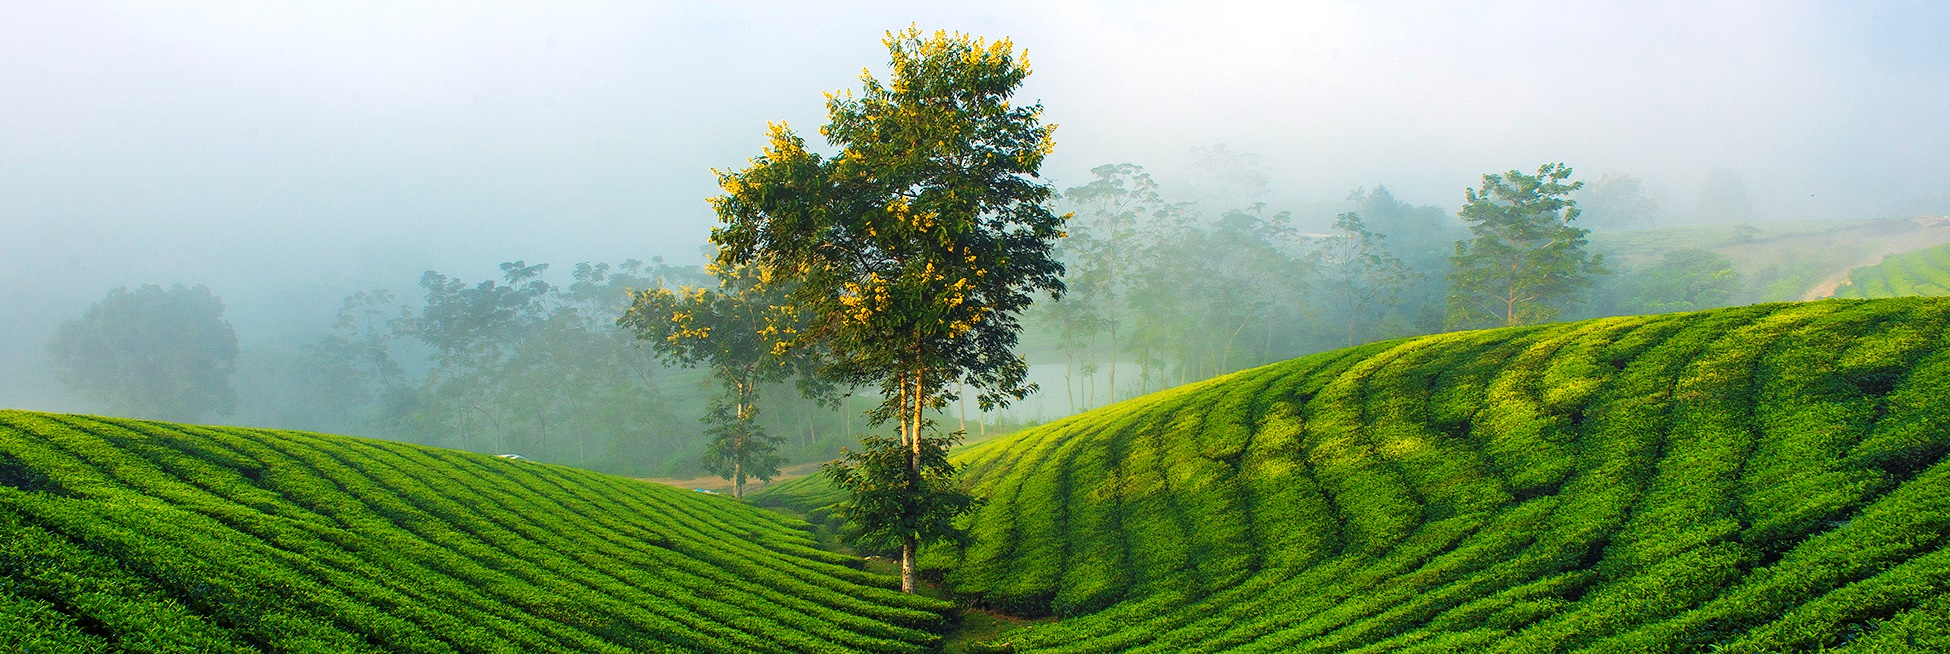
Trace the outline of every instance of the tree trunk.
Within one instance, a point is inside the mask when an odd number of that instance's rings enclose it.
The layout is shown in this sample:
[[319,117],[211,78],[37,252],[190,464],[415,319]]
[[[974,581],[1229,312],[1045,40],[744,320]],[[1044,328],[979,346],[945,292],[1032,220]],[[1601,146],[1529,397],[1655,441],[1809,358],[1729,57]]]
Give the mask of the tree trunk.
[[[922,418],[925,370],[917,366],[913,374],[913,381],[908,404],[902,408],[910,414],[908,420],[910,433],[907,461],[915,493],[920,491],[921,474],[920,470],[921,454],[920,431],[922,427]],[[918,539],[916,534],[910,532],[904,535],[902,554],[902,592],[911,594],[915,592],[915,581],[914,570]]]
[[735,440],[733,452],[733,467],[734,497],[742,499],[743,495],[744,477],[742,466],[745,458],[746,448],[744,385],[739,383],[737,391],[739,395],[735,409],[737,422]]
[[922,427],[923,393],[924,384],[922,371],[917,368],[914,379],[914,384],[911,397],[911,437],[909,443],[910,447],[908,461],[910,472],[918,479],[920,467],[920,455],[921,451],[920,436],[920,431]]
[[731,497],[741,500],[745,497],[745,398],[750,395],[744,382],[737,385],[737,407],[737,422],[735,440],[731,445]]
[[1109,332],[1110,336],[1109,353],[1108,394],[1107,404],[1116,403],[1116,388],[1115,383],[1118,360],[1118,341],[1117,322],[1115,316],[1115,300],[1114,293],[1111,297],[1110,308],[1111,317]]
[[917,538],[911,534],[904,539],[902,550],[901,575],[902,593],[912,594],[916,592],[915,558],[917,547]]

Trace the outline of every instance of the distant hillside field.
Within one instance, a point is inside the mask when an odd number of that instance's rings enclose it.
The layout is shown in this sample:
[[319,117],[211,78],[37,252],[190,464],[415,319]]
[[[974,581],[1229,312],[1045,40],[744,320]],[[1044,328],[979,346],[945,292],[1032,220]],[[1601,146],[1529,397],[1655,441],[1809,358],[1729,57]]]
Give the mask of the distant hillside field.
[[1834,296],[1841,298],[1879,298],[1909,296],[1950,296],[1950,244],[1888,256],[1876,265],[1850,270],[1848,282],[1836,289]]
[[193,426],[0,410],[0,652],[921,652],[934,648],[951,605],[897,592],[897,580],[848,567],[856,560],[815,549],[804,524],[724,498],[567,468],[383,441],[265,430]]
[[[923,559],[954,591],[1009,612],[1063,616],[1002,637],[1019,652],[1599,652],[1950,651],[1950,348],[1944,348],[1950,299],[1908,299],[1771,305],[1439,335],[1320,354],[1151,395],[966,449],[959,456],[987,503],[972,523],[976,543],[963,554],[936,548]],[[826,499],[801,480],[772,490],[784,498]]]
[[1705,225],[1594,233],[1590,237],[1594,249],[1603,253],[1614,270],[1624,271],[1657,265],[1665,253],[1680,249],[1707,249],[1727,258],[1744,277],[1739,303],[1820,299],[1828,297],[1847,280],[1850,269],[1873,264],[1890,254],[1950,243],[1950,221],[1936,216],[1904,219],[1763,222],[1746,225]]

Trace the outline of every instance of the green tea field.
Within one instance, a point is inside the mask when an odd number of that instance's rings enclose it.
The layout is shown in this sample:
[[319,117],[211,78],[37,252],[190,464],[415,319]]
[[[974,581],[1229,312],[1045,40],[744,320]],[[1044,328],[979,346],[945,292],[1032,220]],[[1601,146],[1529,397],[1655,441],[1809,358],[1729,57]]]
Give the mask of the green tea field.
[[[1013,621],[977,649],[1064,652],[1608,652],[1943,651],[1950,643],[1950,351],[1950,299],[1902,298],[1782,304],[1439,335],[1323,353],[1150,395],[965,448],[957,456],[986,502],[970,522],[976,540],[965,552],[938,546],[921,561],[948,593],[998,613],[1053,620]],[[9,411],[0,421],[0,649],[37,652],[935,651],[954,622],[954,603],[901,594],[851,557],[819,550],[807,524],[729,499],[567,468],[397,443],[302,433]],[[753,502],[818,512],[836,496],[815,475],[766,488]]]
[[122,419],[0,411],[0,652],[920,652],[937,642],[951,604],[899,593],[897,580],[857,570],[855,559],[815,549],[804,524],[721,497],[567,468],[390,442],[282,431],[190,426]]
[[[1136,399],[963,450],[958,457],[987,503],[972,522],[975,542],[965,553],[938,548],[922,559],[953,592],[1005,613],[1060,617],[1001,635],[990,645],[1039,652],[1603,652],[1950,651],[1950,366],[1945,329],[1950,300],[1910,298],[1772,305],[1440,335],[1323,353]],[[810,478],[769,488],[759,502],[824,501]]]
[[1877,265],[1850,270],[1848,282],[1836,289],[1834,296],[1840,298],[1879,298],[1909,296],[1939,296],[1950,295],[1950,244],[1887,256]]

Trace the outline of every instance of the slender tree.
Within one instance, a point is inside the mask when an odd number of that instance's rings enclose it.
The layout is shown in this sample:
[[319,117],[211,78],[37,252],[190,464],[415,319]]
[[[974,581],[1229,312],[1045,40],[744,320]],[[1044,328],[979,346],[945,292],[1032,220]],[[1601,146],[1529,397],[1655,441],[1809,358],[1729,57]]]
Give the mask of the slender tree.
[[1456,242],[1449,298],[1449,325],[1455,327],[1508,326],[1548,321],[1577,299],[1577,293],[1591,286],[1593,276],[1606,273],[1601,256],[1585,252],[1587,230],[1573,224],[1580,212],[1570,195],[1582,187],[1582,182],[1566,182],[1573,170],[1561,163],[1541,165],[1534,176],[1515,171],[1483,175],[1482,189],[1466,189],[1466,202],[1459,214],[1471,232],[1471,238]]
[[[912,29],[887,35],[892,76],[886,84],[863,72],[861,93],[830,94],[824,137],[839,152],[828,160],[807,150],[802,139],[781,124],[773,126],[769,146],[746,169],[719,173],[724,194],[712,200],[723,224],[712,232],[720,266],[752,265],[798,282],[792,298],[809,316],[807,328],[793,339],[796,346],[819,349],[818,376],[841,388],[878,386],[884,401],[868,414],[874,423],[898,422],[899,439],[863,438],[863,449],[829,465],[827,473],[854,493],[836,509],[858,539],[901,546],[903,590],[913,592],[915,553],[926,542],[957,538],[952,518],[973,505],[956,485],[944,452],[960,435],[934,436],[926,413],[957,399],[952,388],[969,387],[984,409],[1007,404],[1032,392],[1024,359],[1014,352],[1023,312],[1037,292],[1060,295],[1062,266],[1051,254],[1065,220],[1047,208],[1053,190],[1037,174],[1052,145],[1052,127],[1041,124],[1042,105],[1015,105],[1010,100],[1030,70],[1011,42]],[[885,466],[895,448],[904,466]]]
[[706,365],[723,386],[723,393],[713,400],[704,418],[711,441],[702,459],[705,469],[733,482],[733,495],[742,499],[747,478],[768,481],[777,475],[782,458],[775,453],[781,438],[767,433],[756,419],[761,385],[782,381],[792,375],[795,368],[784,344],[798,329],[799,317],[786,300],[786,287],[751,266],[715,266],[711,270],[722,282],[717,290],[689,286],[676,291],[661,287],[639,291],[618,323],[635,332],[670,363],[688,366]]
[[1385,247],[1385,236],[1370,231],[1356,211],[1339,214],[1334,225],[1334,234],[1316,240],[1305,258],[1320,277],[1321,289],[1331,306],[1344,321],[1347,346],[1356,345],[1363,335],[1362,325],[1379,321],[1382,306],[1392,303],[1416,274]]
[[1110,351],[1108,376],[1109,402],[1116,402],[1116,378],[1121,340],[1119,332],[1126,289],[1130,286],[1129,271],[1135,267],[1136,241],[1139,224],[1162,204],[1157,184],[1141,166],[1126,163],[1100,165],[1090,171],[1097,178],[1084,185],[1064,190],[1063,197],[1086,208],[1071,237],[1075,243],[1084,284],[1079,288],[1095,307],[1103,329],[1107,331]]

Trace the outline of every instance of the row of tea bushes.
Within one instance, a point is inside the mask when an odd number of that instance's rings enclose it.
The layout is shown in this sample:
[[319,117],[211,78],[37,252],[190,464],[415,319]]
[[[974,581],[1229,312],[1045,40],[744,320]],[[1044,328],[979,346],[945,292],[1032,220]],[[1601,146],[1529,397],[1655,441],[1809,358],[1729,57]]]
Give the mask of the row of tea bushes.
[[1880,264],[1854,269],[1849,272],[1849,280],[1835,291],[1834,296],[1840,298],[1881,298],[1911,296],[1950,296],[1950,243],[1929,248],[1887,256]]
[[361,652],[597,652],[602,651],[921,652],[937,643],[951,604],[898,593],[896,580],[858,570],[851,559],[816,549],[805,524],[723,498],[562,467],[382,441],[280,431],[190,426],[120,419],[7,411],[0,416],[0,648],[10,651]]
[[978,540],[964,552],[938,547],[922,559],[957,593],[1004,611],[1060,616],[1004,637],[1018,651],[1081,652],[1605,652],[1950,651],[1950,462],[1950,349],[1945,330],[1950,299],[1906,298],[1769,305],[1430,336],[1319,354],[1136,399],[962,451],[969,482],[990,500],[969,522]]

